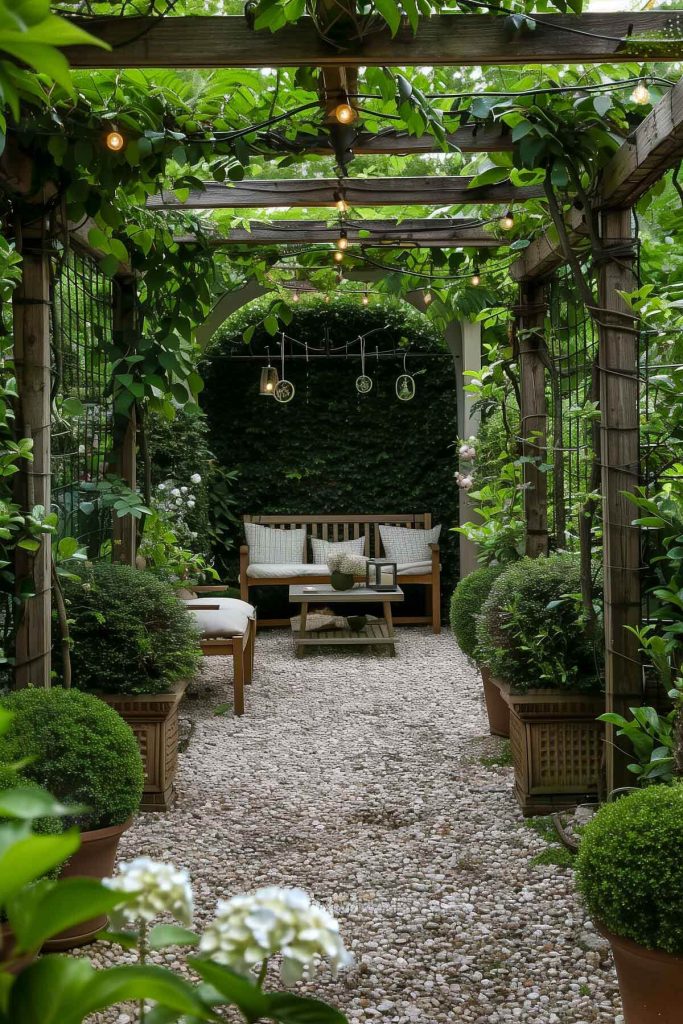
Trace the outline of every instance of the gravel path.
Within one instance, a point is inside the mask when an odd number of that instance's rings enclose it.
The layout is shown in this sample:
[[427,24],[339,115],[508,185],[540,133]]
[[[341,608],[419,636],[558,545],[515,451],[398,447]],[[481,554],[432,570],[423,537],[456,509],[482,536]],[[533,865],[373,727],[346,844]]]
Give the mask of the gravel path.
[[[296,661],[286,632],[263,632],[258,637],[255,680],[241,720],[213,714],[226,697],[227,660],[206,658],[202,675],[183,708],[195,728],[179,766],[179,802],[171,814],[142,816],[122,843],[122,858],[144,853],[188,867],[194,881],[200,924],[211,915],[216,899],[265,884],[303,886],[338,916],[357,965],[333,980],[325,969],[307,990],[343,1008],[352,1024],[380,1020],[396,1024],[440,1022],[570,1024],[621,1021],[616,982],[605,945],[592,929],[574,895],[571,869],[532,863],[549,846],[540,833],[523,822],[512,793],[512,769],[499,764],[504,743],[488,736],[479,681],[447,632],[437,638],[424,629],[401,629],[398,657],[339,649],[315,649]],[[99,963],[121,957],[121,951],[92,947]],[[101,1022],[125,1024],[129,1017],[123,1012],[101,1017]]]

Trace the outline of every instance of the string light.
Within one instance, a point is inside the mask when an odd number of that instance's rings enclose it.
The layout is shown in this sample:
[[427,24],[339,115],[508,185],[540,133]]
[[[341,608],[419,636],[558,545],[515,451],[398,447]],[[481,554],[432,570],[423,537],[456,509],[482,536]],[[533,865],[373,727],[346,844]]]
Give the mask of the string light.
[[340,213],[347,213],[350,207],[349,204],[346,200],[342,192],[336,191],[334,194],[334,198],[337,209]]
[[368,306],[369,302],[369,297],[367,292],[368,291],[364,292],[362,298],[362,302],[363,306]]
[[342,124],[347,125],[351,124],[356,118],[356,112],[346,99],[337,105],[332,112],[337,121]]
[[481,278],[479,270],[476,266],[470,280],[471,285],[475,287],[479,286],[481,282]]
[[423,301],[426,306],[430,304],[432,301],[433,296],[429,290],[425,290],[423,294]]
[[333,258],[337,263],[341,263],[344,258],[344,252],[338,249],[333,253]]
[[512,210],[508,209],[505,213],[500,219],[499,224],[502,230],[506,231],[510,231],[514,226],[514,216]]
[[347,232],[345,229],[341,229],[336,245],[338,250],[347,250],[349,243]]
[[107,148],[114,152],[120,151],[124,148],[125,142],[124,136],[119,131],[115,129],[106,134],[105,141]]
[[326,293],[324,296],[324,302],[329,304],[330,300],[330,295]]
[[632,101],[638,105],[647,105],[650,101],[650,92],[645,81],[640,81],[633,90],[630,97]]
[[292,292],[292,300],[294,303],[298,303],[300,298],[300,297],[297,291]]

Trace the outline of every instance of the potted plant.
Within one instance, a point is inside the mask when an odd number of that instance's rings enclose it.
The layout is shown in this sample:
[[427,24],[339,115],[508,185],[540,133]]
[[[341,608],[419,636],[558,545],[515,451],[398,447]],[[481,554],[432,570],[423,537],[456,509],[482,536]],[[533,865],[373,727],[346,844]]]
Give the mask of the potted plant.
[[330,581],[333,588],[338,591],[352,590],[357,577],[364,577],[366,569],[367,560],[364,556],[339,550],[331,553],[328,562],[328,566],[330,573]]
[[494,582],[476,626],[478,651],[500,686],[510,707],[510,735],[515,771],[515,790],[524,814],[544,814],[597,796],[602,750],[601,724],[595,720],[603,709],[601,693],[600,638],[593,635],[584,618],[579,597],[581,586],[579,560],[569,553],[547,557],[525,558],[508,566]]
[[625,1024],[679,1024],[683,1005],[683,879],[680,862],[683,845],[683,784],[649,786],[603,806],[586,827],[581,840],[578,858],[578,884],[594,923],[611,944],[623,1003]]
[[472,661],[478,663],[482,681],[491,735],[509,737],[509,708],[487,665],[481,661],[477,647],[476,620],[489,593],[493,584],[503,570],[502,565],[488,565],[473,571],[459,582],[452,596],[450,610],[450,619],[452,631],[463,653]]
[[98,562],[82,568],[76,578],[66,582],[65,591],[70,619],[72,678],[74,687],[98,694],[129,723],[138,740],[144,761],[145,781],[142,810],[166,810],[173,802],[178,740],[178,707],[190,679],[195,675],[201,656],[198,633],[184,606],[176,599],[171,584],[150,572],[115,563]]
[[[0,739],[0,763],[6,768],[20,761],[24,776],[31,782],[45,788],[65,804],[79,805],[78,813],[63,820],[68,824],[77,824],[82,830],[80,847],[61,871],[62,877],[82,876],[101,879],[112,872],[121,835],[130,825],[141,799],[143,783],[142,759],[133,733],[117,713],[96,697],[78,691],[57,688],[30,688],[17,691],[2,698],[0,706],[13,714],[12,726]],[[90,941],[106,921],[101,917],[55,938],[51,948],[69,948]]]

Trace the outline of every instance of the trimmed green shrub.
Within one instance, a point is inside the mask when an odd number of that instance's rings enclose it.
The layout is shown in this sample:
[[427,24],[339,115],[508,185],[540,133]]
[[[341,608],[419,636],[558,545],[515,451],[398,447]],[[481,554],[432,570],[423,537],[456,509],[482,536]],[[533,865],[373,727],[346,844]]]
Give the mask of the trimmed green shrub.
[[477,646],[476,619],[481,612],[483,605],[489,594],[493,584],[503,570],[503,566],[486,566],[475,570],[459,582],[452,596],[450,610],[451,629],[462,651],[471,659],[475,659]]
[[99,562],[79,570],[79,579],[66,582],[65,589],[71,623],[73,685],[82,690],[134,694],[164,692],[176,680],[192,677],[196,672],[201,655],[198,645],[198,633],[190,616],[175,596],[170,584],[151,573],[116,563]]
[[587,826],[582,836],[578,858],[578,883],[590,914],[596,922],[615,934],[650,949],[657,949],[679,955],[683,954],[683,874],[680,861],[683,848],[683,785],[679,783],[670,786],[652,786],[603,806]]
[[66,803],[81,803],[90,809],[77,817],[77,823],[85,830],[122,824],[138,809],[143,789],[143,765],[137,742],[131,729],[115,711],[97,697],[77,691],[54,687],[50,689],[30,688],[17,691],[2,698],[0,705],[15,714],[10,730],[0,738],[0,762],[6,765],[25,759],[29,760],[23,772],[26,777]]
[[562,554],[543,558],[524,558],[508,566],[493,584],[476,625],[478,650],[482,661],[489,665],[493,673],[519,691],[540,687],[593,691],[600,688],[600,646],[588,636],[577,596],[581,588],[579,561],[574,555]]

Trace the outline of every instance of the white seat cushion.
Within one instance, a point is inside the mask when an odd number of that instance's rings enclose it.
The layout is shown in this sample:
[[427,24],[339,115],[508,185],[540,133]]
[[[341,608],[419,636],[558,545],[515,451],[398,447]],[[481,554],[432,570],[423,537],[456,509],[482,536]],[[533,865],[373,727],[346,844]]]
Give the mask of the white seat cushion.
[[432,565],[431,560],[424,562],[416,562],[397,565],[397,571],[398,575],[421,575],[431,573]]
[[[191,614],[204,639],[218,639],[229,638],[247,633],[250,621],[255,615],[255,609],[253,605],[238,599],[215,597],[208,594],[204,597],[199,597],[184,602]],[[192,610],[195,605],[203,606],[210,605],[219,605],[218,610]]]
[[362,535],[361,537],[344,541],[328,541],[317,538],[311,538],[312,551],[314,563],[327,566],[328,561],[331,554],[338,551],[342,551],[348,554],[364,554],[365,546],[365,539]]
[[379,530],[385,554],[388,560],[393,561],[400,565],[431,561],[431,553],[430,544],[438,542],[441,529],[440,525],[428,530],[405,527],[397,527],[380,525]]
[[329,571],[326,566],[312,563],[251,563],[247,569],[247,577],[252,578],[268,578],[289,579],[299,576],[329,576]]
[[264,563],[268,564],[281,563],[292,563],[300,561],[305,557],[306,533],[306,528],[296,529],[283,529],[273,528],[252,523],[245,523],[244,525],[250,560],[255,563]]

